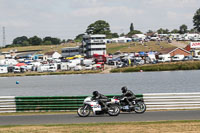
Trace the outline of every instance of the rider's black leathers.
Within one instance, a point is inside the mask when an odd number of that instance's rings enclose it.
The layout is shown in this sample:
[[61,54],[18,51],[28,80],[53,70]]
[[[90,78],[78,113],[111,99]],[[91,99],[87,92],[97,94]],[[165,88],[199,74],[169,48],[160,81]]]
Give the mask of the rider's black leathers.
[[131,106],[133,106],[132,102],[134,98],[135,100],[136,97],[132,91],[128,90],[122,94],[121,97],[125,98],[124,97],[126,98],[124,100]]
[[102,94],[99,93],[97,96],[93,96],[92,99],[98,101],[99,103],[102,107],[103,108],[107,108],[106,102],[110,101],[109,100],[107,97]]

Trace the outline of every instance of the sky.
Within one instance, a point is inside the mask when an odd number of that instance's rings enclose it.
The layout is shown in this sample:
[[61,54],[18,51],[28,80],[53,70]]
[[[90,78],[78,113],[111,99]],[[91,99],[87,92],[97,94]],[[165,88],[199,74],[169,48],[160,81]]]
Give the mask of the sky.
[[112,32],[116,32],[119,34],[124,33],[128,33],[130,28],[130,24],[133,23],[135,29],[144,32],[151,30],[155,31],[161,28],[172,30],[176,28],[177,30],[183,24],[187,25],[189,29],[193,28],[193,17],[195,13],[200,7],[200,0],[0,0],[0,47],[3,43],[3,32],[2,27],[5,27],[6,44],[12,43],[13,39],[17,37],[24,36],[31,37],[36,35],[41,38],[43,38],[47,36],[56,37],[67,40],[68,39],[74,39],[77,35],[85,32],[88,26],[98,20],[104,20],[110,24],[110,28]]

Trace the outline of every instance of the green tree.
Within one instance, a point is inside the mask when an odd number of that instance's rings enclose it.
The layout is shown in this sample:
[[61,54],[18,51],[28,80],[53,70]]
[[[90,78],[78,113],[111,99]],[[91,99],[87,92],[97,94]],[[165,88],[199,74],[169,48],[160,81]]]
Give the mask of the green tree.
[[135,34],[142,34],[142,32],[138,30],[135,30],[130,32],[126,35],[129,37],[131,37]]
[[61,42],[62,43],[66,43],[67,42],[64,38]]
[[52,44],[56,45],[61,43],[61,40],[58,38],[51,38],[51,40]]
[[121,37],[125,36],[125,34],[123,33],[121,33],[120,36]]
[[[58,38],[46,37],[43,39],[43,44],[44,42],[46,46],[47,45],[52,45],[50,44],[56,45],[61,43],[61,40]],[[47,42],[48,42],[49,43],[47,43]],[[45,42],[46,42],[46,43],[45,43]]]
[[28,41],[28,40],[24,41],[22,43],[23,46],[29,46],[30,45]]
[[200,8],[199,8],[194,15],[193,20],[194,25],[194,29],[196,29],[199,33],[200,31]]
[[112,38],[118,38],[119,37],[118,33],[112,33]]
[[196,29],[193,28],[188,31],[191,33],[196,33],[197,32]]
[[76,42],[81,42],[83,39],[84,34],[80,34],[76,36],[74,40]]
[[[51,42],[49,43],[52,44],[52,38],[48,36],[44,38],[43,39],[43,43],[47,42]],[[48,45],[47,43],[46,45]]]
[[179,31],[180,34],[184,34],[188,32],[187,31],[188,27],[184,24],[180,26]]
[[42,43],[45,45],[52,45],[52,42],[50,41],[46,41]]
[[130,28],[130,32],[134,31],[134,28],[133,23],[131,23]]
[[89,34],[105,34],[107,36],[111,34],[109,22],[108,24],[107,22],[103,20],[99,20],[91,24],[87,27],[86,33]]
[[179,33],[179,30],[178,29],[174,29],[170,32],[173,33]]
[[32,45],[41,45],[42,41],[42,39],[36,36],[29,38],[29,43]]
[[25,41],[28,41],[28,38],[25,36],[20,36],[22,37],[18,37],[13,40],[13,44],[19,44],[23,45],[24,40]]
[[164,29],[160,28],[161,29],[157,30],[158,34],[168,34],[169,32],[169,30],[168,29]]
[[147,33],[154,33],[154,31],[150,30],[148,30]]

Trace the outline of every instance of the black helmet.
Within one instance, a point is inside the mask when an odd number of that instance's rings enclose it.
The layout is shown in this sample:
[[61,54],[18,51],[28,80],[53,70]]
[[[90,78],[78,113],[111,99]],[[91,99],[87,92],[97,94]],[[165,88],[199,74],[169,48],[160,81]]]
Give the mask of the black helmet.
[[94,91],[93,94],[93,96],[96,96],[100,93],[98,91]]
[[122,93],[126,93],[127,89],[127,88],[128,87],[124,86],[121,88],[122,92]]

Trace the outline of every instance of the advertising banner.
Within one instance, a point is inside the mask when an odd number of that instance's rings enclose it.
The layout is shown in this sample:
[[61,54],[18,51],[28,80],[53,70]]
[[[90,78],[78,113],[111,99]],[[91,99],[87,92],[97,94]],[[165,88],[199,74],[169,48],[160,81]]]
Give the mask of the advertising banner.
[[200,48],[200,42],[191,42],[190,45],[191,48]]

